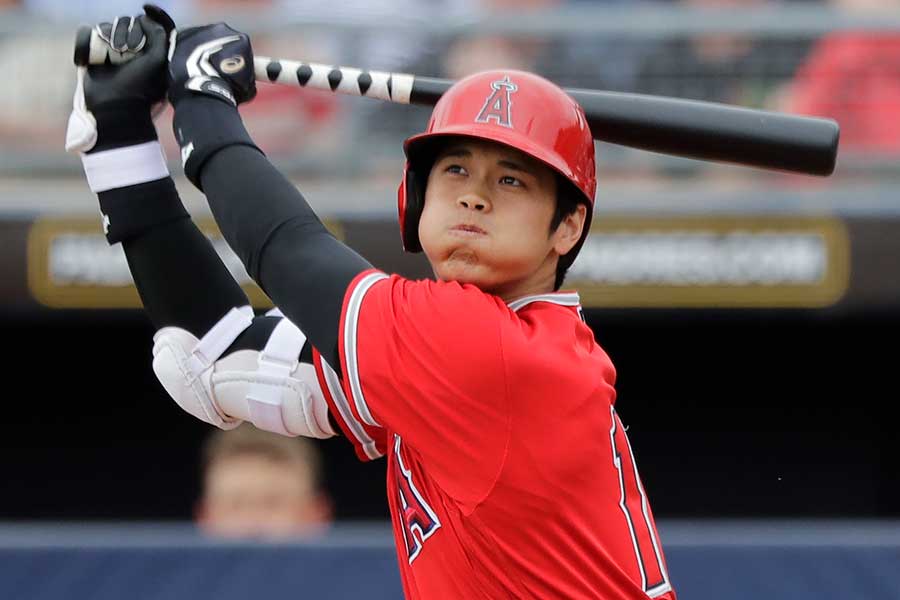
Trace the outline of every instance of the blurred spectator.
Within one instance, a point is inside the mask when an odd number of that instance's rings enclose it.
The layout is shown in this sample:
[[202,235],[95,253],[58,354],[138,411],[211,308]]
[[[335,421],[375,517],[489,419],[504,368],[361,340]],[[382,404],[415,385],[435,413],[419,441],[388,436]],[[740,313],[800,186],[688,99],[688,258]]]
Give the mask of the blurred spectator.
[[[484,69],[504,68],[530,71],[541,75],[564,87],[596,89],[626,89],[633,83],[635,68],[640,53],[646,45],[633,36],[618,38],[594,35],[562,35],[533,32],[515,34],[479,29],[478,22],[482,20],[502,21],[505,15],[529,13],[549,15],[567,8],[572,0],[468,0],[470,7],[468,16],[473,25],[463,33],[433,37],[429,42],[431,51],[406,62],[400,70],[417,75],[455,80]],[[364,126],[368,136],[383,140],[382,146],[396,151],[396,157],[402,156],[398,141],[425,128],[431,108],[383,105],[366,110]],[[389,168],[396,168],[394,162]]]
[[[563,35],[535,33],[514,34],[481,32],[474,25],[471,32],[448,39],[438,40],[442,45],[430,64],[422,65],[414,73],[457,79],[477,71],[494,68],[522,69],[538,73],[563,86],[597,89],[626,88],[633,78],[628,73],[633,69],[635,61],[634,44],[628,44],[625,38],[614,40],[603,36],[576,34]],[[503,20],[504,15],[529,13],[550,15],[564,10],[572,4],[571,0],[473,0],[471,15],[476,18]],[[605,5],[619,0],[604,0]]]
[[[533,35],[512,37],[500,34],[477,34],[461,36],[450,41],[449,46],[441,54],[443,76],[456,80],[475,72],[487,69],[504,68],[533,71],[538,72],[540,58],[547,50],[551,42],[545,37]],[[530,12],[555,9],[564,3],[561,0],[480,0],[474,8],[479,16],[499,16],[508,11]]]
[[[805,40],[794,38],[755,39],[745,34],[715,31],[686,37],[674,38],[662,44],[646,57],[639,71],[636,91],[642,93],[724,103],[749,107],[764,108],[773,89],[790,78],[808,50],[808,44]],[[689,10],[725,11],[729,9],[760,10],[773,4],[768,0],[679,0],[679,5]]]
[[[841,126],[840,150],[867,156],[900,157],[900,33],[864,32],[844,31],[825,35],[817,43],[784,95],[782,109],[790,112],[835,118]],[[853,13],[896,15],[900,12],[900,0],[834,0],[833,4],[840,10]]]
[[[790,79],[808,50],[808,41],[794,37],[757,38],[743,33],[711,30],[707,32],[670,38],[664,41],[645,56],[637,75],[634,91],[639,93],[721,103],[745,107],[767,109],[774,90]],[[716,163],[700,161],[651,162],[658,175],[682,178],[701,176],[708,182],[715,180],[720,185],[751,185],[759,174],[749,169],[724,169]],[[714,14],[727,15],[729,10],[763,10],[774,5],[770,0],[678,0],[678,5],[688,11],[697,11],[696,19],[700,20],[704,11]]]
[[[90,24],[101,21],[110,20],[116,16],[136,14],[140,12],[143,2],[131,0],[20,0],[20,4],[28,11],[42,18],[54,21],[66,21],[75,23]],[[155,0],[151,2],[161,7],[171,14],[176,20],[183,15],[185,5],[190,4],[190,0]]]
[[9,92],[0,96],[0,135],[5,140],[15,140],[15,148],[9,141],[0,149],[15,152],[21,155],[37,150],[63,153],[66,123],[72,107],[72,99],[76,78],[72,58],[74,29],[71,36],[61,37],[22,32],[0,39],[0,70],[9,84]]
[[281,540],[322,534],[332,522],[331,501],[323,488],[321,478],[321,458],[317,447],[310,439],[284,437],[257,429],[248,423],[232,431],[214,431],[204,444],[202,456],[202,495],[196,506],[195,519],[201,530],[210,536],[233,539]]

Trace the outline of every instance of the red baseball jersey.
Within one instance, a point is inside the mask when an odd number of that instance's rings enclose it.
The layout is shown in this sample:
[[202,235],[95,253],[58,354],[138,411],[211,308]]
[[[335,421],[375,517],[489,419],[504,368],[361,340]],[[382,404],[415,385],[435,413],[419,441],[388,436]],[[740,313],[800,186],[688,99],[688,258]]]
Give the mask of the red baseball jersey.
[[387,490],[404,591],[408,600],[503,598],[636,600],[649,598],[675,599],[650,507],[625,432],[614,408],[615,368],[582,319],[577,293],[552,293],[522,298],[509,304],[472,286],[451,282],[413,281],[369,270],[354,279],[345,296],[340,344],[342,380],[317,360],[334,416],[365,461],[385,454],[389,460]]

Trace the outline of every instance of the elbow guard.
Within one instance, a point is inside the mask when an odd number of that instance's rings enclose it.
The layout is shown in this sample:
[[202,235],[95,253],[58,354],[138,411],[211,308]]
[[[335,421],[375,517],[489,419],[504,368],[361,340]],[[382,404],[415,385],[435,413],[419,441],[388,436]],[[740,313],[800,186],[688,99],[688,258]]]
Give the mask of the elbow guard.
[[248,306],[230,311],[200,340],[184,329],[170,326],[159,330],[154,337],[153,370],[165,389],[181,408],[201,420],[223,429],[234,428],[244,421],[250,421],[258,428],[288,436],[327,438],[335,435],[328,418],[328,407],[317,379],[313,365],[299,362],[298,358],[307,340],[305,335],[288,319],[283,318],[274,329],[263,350],[240,350],[223,356],[224,352],[252,322],[252,309]]

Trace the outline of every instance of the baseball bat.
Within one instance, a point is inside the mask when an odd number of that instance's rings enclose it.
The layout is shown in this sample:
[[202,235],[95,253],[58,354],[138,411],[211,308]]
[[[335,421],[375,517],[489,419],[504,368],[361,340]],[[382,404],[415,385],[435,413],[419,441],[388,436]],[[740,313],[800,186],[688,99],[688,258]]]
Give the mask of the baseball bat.
[[[729,163],[765,169],[823,176],[831,175],[835,168],[840,130],[836,120],[752,109],[719,103],[631,93],[564,88],[566,92],[582,106],[594,138],[606,142],[653,152],[707,161]],[[450,80],[257,56],[253,61],[257,81],[316,89],[406,104],[433,105],[452,84]],[[75,63],[79,65],[117,63],[128,59],[114,53],[93,28],[82,27],[76,36]]]

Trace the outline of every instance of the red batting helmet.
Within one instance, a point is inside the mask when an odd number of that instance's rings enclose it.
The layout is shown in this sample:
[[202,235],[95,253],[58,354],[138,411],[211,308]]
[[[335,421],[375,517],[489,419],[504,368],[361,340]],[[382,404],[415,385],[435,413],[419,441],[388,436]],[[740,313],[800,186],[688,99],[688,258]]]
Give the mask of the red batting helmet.
[[417,252],[422,250],[418,235],[418,225],[424,203],[425,183],[435,156],[435,141],[447,136],[466,136],[489,140],[508,145],[544,163],[561,175],[563,181],[569,182],[576,200],[586,204],[589,208],[582,238],[568,255],[567,267],[578,252],[589,229],[596,188],[595,160],[593,139],[582,108],[558,86],[536,74],[512,70],[492,70],[474,74],[459,80],[444,93],[435,106],[426,131],[407,139],[404,144],[407,162],[398,192],[398,209],[403,246],[406,251]]

